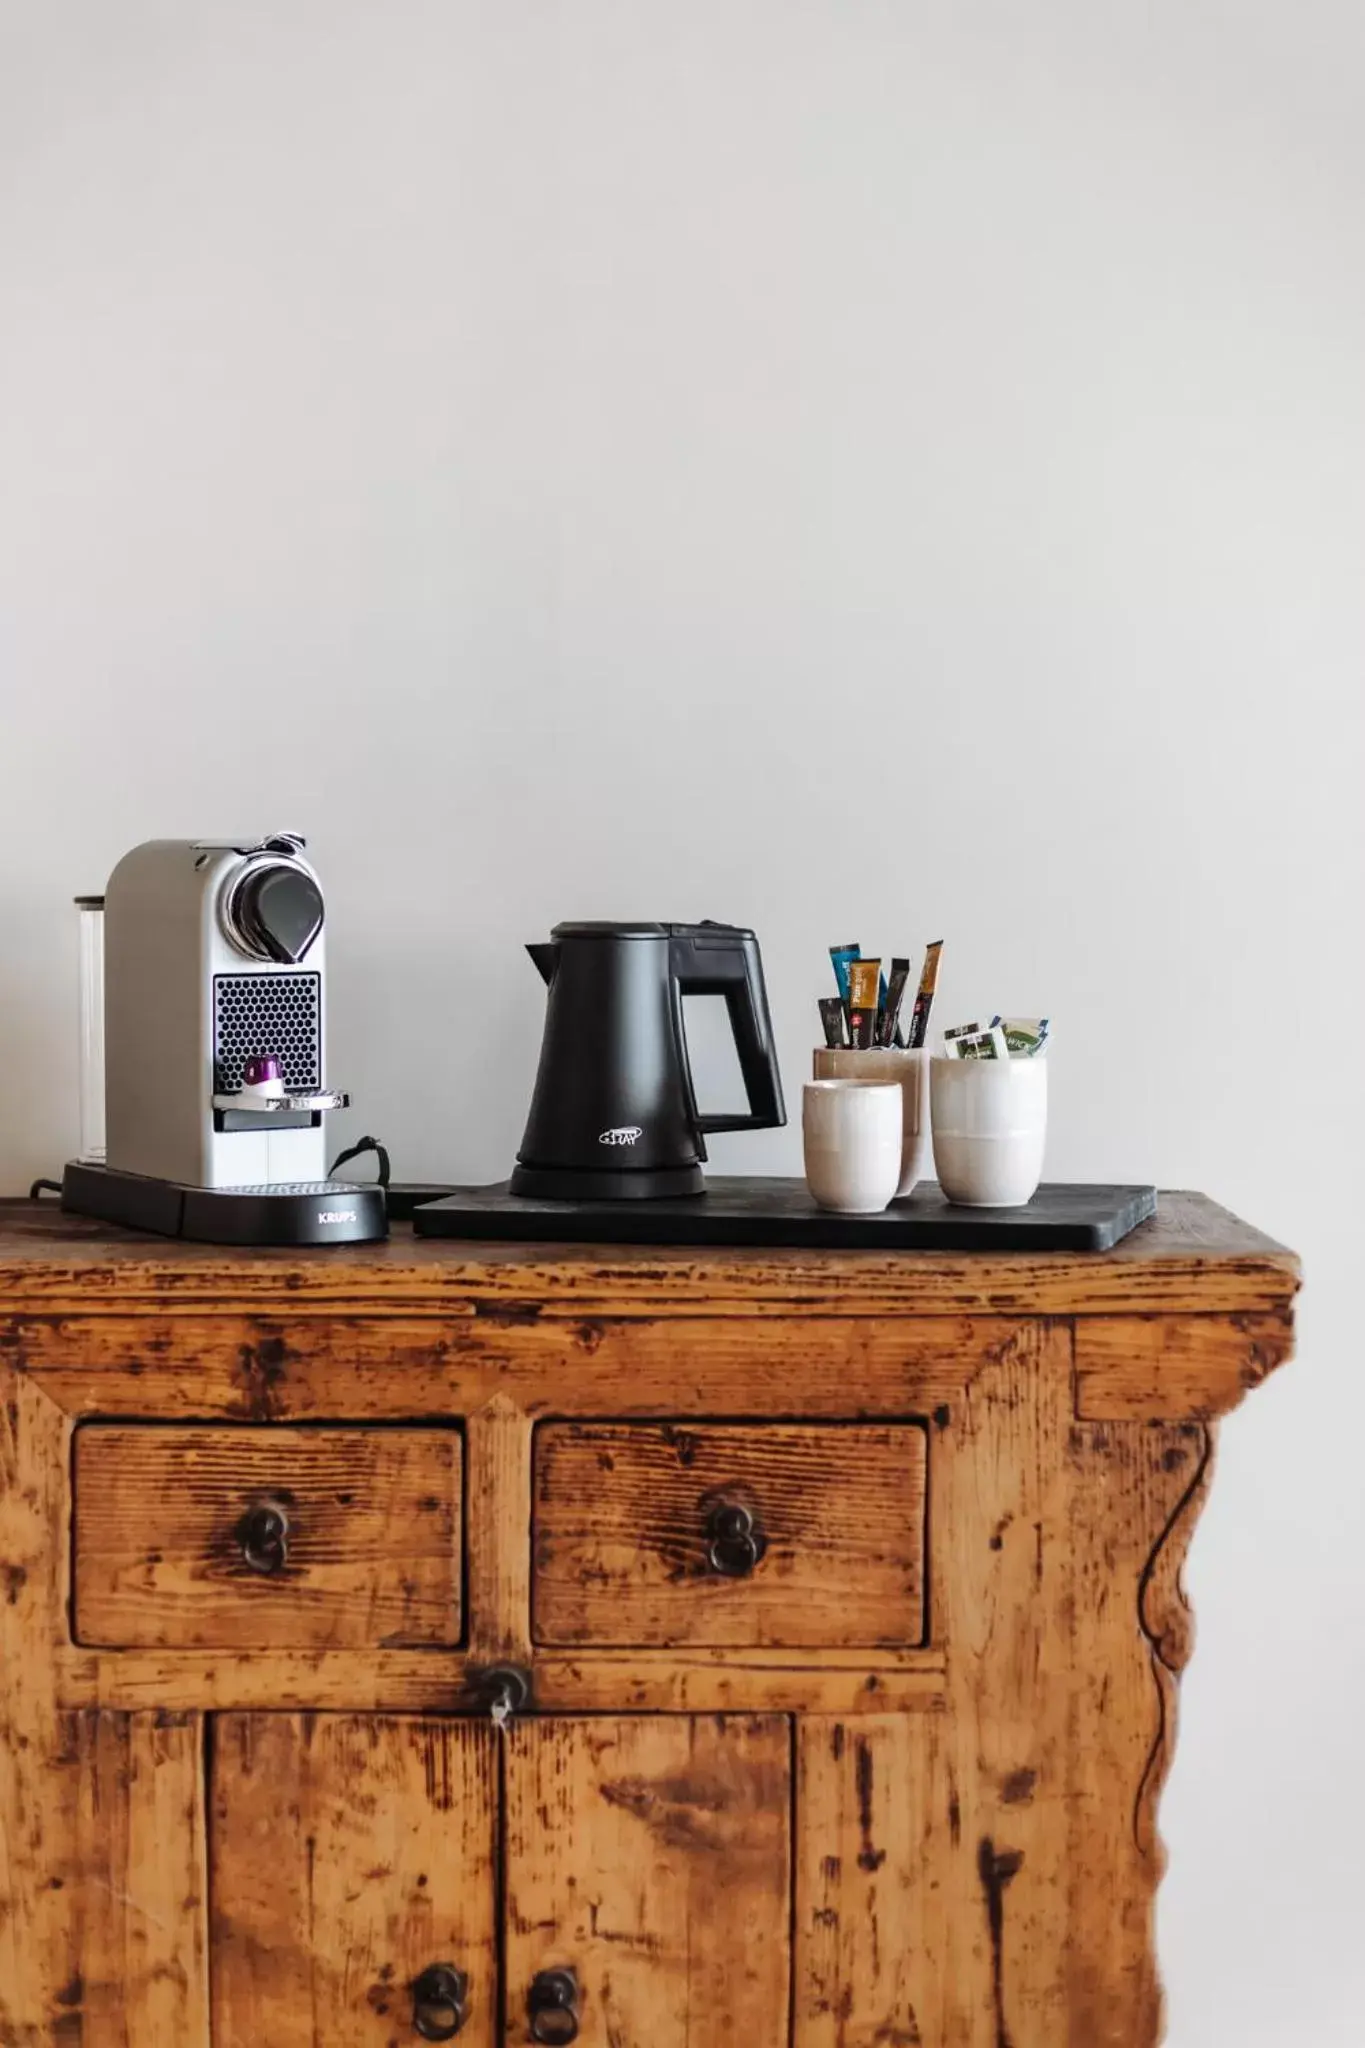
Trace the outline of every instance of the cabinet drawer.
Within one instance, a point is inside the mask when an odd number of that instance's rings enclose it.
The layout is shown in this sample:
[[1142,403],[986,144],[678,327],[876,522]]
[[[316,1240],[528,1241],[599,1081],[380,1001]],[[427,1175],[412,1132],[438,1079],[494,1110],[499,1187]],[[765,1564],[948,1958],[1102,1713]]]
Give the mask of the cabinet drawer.
[[79,1642],[107,1647],[350,1649],[386,1646],[455,1646],[461,1637],[462,1439],[455,1430],[420,1429],[119,1427],[94,1424],[81,1428],[75,1437],[74,1621]]
[[553,1423],[538,1428],[535,1443],[534,1635],[546,1645],[841,1648],[916,1645],[924,1639],[925,1432],[920,1424],[819,1426],[661,1425]]

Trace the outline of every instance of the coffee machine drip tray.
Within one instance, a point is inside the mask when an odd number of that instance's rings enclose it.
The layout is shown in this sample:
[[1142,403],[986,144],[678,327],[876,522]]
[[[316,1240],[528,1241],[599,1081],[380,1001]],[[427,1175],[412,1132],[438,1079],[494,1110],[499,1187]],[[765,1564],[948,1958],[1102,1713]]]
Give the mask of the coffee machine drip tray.
[[67,1211],[163,1235],[216,1244],[246,1246],[341,1244],[382,1240],[389,1234],[383,1188],[335,1180],[205,1189],[83,1162],[70,1162],[63,1172],[61,1207]]

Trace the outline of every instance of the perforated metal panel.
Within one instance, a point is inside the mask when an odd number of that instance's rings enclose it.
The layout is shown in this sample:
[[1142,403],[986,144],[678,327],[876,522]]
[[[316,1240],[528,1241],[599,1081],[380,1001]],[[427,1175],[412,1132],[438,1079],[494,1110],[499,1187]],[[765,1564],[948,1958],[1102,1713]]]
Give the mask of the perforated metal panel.
[[248,1057],[272,1054],[280,1058],[283,1079],[289,1091],[311,1091],[321,1088],[321,977],[317,972],[214,976],[214,1047],[216,1092],[235,1093],[243,1084],[245,1063]]

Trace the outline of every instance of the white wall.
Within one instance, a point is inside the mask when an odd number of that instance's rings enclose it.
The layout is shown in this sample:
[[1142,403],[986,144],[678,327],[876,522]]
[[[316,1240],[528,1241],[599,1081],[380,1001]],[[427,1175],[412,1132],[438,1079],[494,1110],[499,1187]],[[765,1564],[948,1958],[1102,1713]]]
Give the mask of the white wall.
[[[1365,127],[1359,119],[1365,16],[1353,0],[972,0],[388,0],[0,1],[0,1187],[55,1169],[74,1143],[74,894],[141,836],[300,825],[322,864],[332,910],[333,1073],[411,1175],[495,1178],[509,1163],[529,1092],[540,1000],[520,943],[566,915],[723,916],[758,926],[792,1092],[806,1061],[831,938],[904,951],[945,933],[944,1017],[995,1004],[1056,1018],[1053,1173],[1204,1186],[1306,1254],[1301,1360],[1232,1421],[1191,1572],[1203,1630],[1165,1822],[1174,1857],[1160,1912],[1175,2048],[1340,2048],[1360,2042],[1362,1547],[1358,1285],[1365,492]],[[797,1167],[791,1133],[716,1145],[721,1166]]]

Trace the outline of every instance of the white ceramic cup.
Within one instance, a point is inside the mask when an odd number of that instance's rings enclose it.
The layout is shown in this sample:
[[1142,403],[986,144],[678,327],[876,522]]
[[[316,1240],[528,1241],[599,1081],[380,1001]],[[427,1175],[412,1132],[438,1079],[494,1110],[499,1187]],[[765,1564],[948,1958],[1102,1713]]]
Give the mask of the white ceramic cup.
[[862,1082],[897,1081],[902,1089],[902,1150],[900,1175],[894,1198],[908,1197],[919,1181],[931,1177],[932,1165],[930,1117],[929,1052],[925,1049],[890,1048],[871,1049],[816,1047],[813,1071],[816,1079],[850,1079]]
[[1035,1193],[1042,1176],[1047,1124],[1048,1060],[1037,1057],[996,1060],[933,1058],[931,1065],[931,1084],[933,1153],[939,1185],[951,1202],[968,1206],[1013,1207],[1025,1205]]
[[853,1079],[819,1079],[805,1083],[803,1098],[803,1135],[806,1178],[812,1196],[820,1207],[855,1215],[884,1211],[895,1194],[901,1171],[903,1110],[901,1085],[894,1080],[878,1083]]

